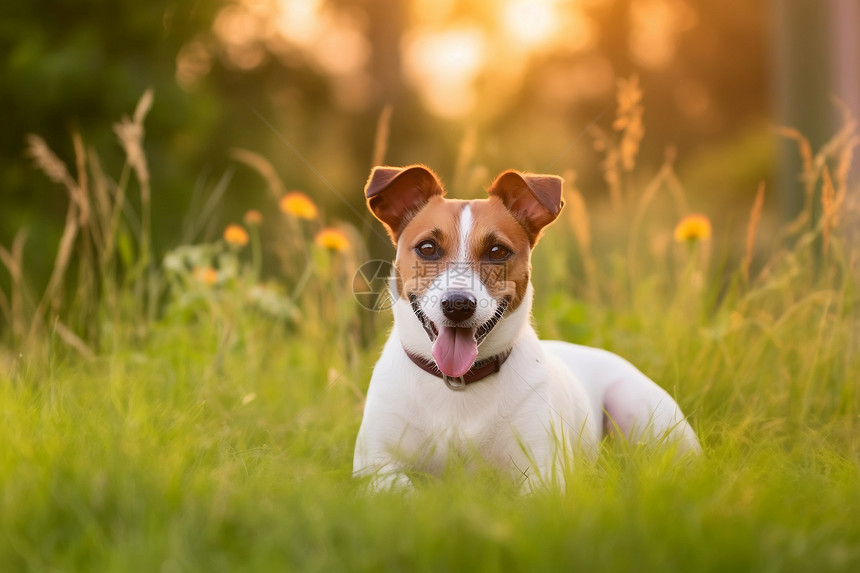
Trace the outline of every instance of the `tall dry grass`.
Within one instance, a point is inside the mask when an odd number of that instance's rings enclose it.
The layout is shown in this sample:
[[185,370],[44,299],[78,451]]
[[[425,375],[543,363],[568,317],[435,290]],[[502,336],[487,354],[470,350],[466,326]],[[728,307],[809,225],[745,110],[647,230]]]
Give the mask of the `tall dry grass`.
[[[645,131],[643,125],[643,94],[635,76],[618,83],[616,116],[611,126],[619,134],[616,138],[598,127],[592,129],[596,150],[603,156],[600,164],[609,199],[611,218],[625,222],[628,248],[626,258],[626,274],[632,282],[640,279],[639,266],[654,264],[647,258],[647,247],[653,238],[644,235],[643,223],[648,219],[649,209],[663,193],[677,220],[691,212],[688,197],[674,169],[677,152],[671,148],[666,150],[664,162],[655,175],[643,184],[629,185],[623,174],[633,169]],[[860,210],[850,199],[848,189],[854,151],[860,141],[857,121],[843,103],[834,99],[834,104],[843,114],[843,125],[833,137],[816,150],[798,130],[790,127],[777,127],[777,134],[796,142],[802,162],[801,178],[804,183],[804,198],[802,210],[796,219],[783,226],[779,236],[783,243],[769,262],[761,262],[761,268],[767,270],[789,253],[796,254],[809,247],[814,260],[830,257],[834,239],[839,243],[841,252],[846,242],[856,242],[851,236],[857,226],[844,221],[858,222]],[[728,256],[739,261],[735,269],[720,269],[721,273],[736,273],[749,289],[756,260],[756,238],[764,207],[764,183],[756,189],[748,221],[744,253]],[[586,252],[577,233],[588,225],[581,220],[588,211],[577,204],[576,195],[572,195],[577,214],[570,221],[586,267],[594,266],[586,261],[594,256]],[[600,268],[586,271],[590,275],[606,272]],[[659,247],[656,254],[659,258],[665,254],[665,248]],[[607,233],[614,233],[620,230],[613,226]],[[853,251],[843,256],[855,257],[857,252]],[[601,228],[600,224],[591,223],[590,228]],[[591,242],[600,242],[601,237],[594,237]]]
[[[844,233],[853,208],[847,192],[854,148],[860,143],[855,119],[844,110],[845,126],[816,153],[799,131],[782,127],[780,134],[796,141],[803,161],[805,204],[803,213],[783,230],[784,248],[768,260],[756,259],[756,238],[764,207],[764,186],[758,187],[749,216],[744,252],[736,255],[737,267],[710,269],[711,245],[703,240],[692,250],[671,247],[671,227],[660,229],[666,218],[654,217],[655,205],[669,205],[674,221],[690,213],[690,201],[675,170],[676,150],[667,148],[662,165],[650,179],[636,184],[623,174],[633,172],[645,133],[643,93],[635,76],[619,82],[616,113],[609,132],[594,126],[592,133],[599,153],[610,206],[608,217],[622,224],[606,227],[604,208],[588,205],[570,170],[567,174],[567,221],[581,260],[585,287],[580,294],[590,301],[617,303],[632,295],[632,286],[654,278],[654,269],[670,268],[674,283],[660,288],[679,288],[684,280],[691,283],[738,281],[737,292],[729,297],[726,288],[713,297],[712,305],[741,297],[743,292],[768,283],[777,267],[806,248],[818,248],[818,257],[846,257],[845,268],[857,266],[856,255],[844,252]],[[136,330],[142,334],[157,316],[161,279],[152,262],[151,213],[152,190],[149,169],[143,150],[144,121],[154,99],[150,90],[143,95],[131,116],[126,116],[113,126],[127,159],[116,181],[107,175],[96,152],[74,133],[74,173],[37,134],[28,137],[28,153],[38,169],[65,191],[69,206],[48,284],[37,297],[29,287],[23,268],[27,233],[19,233],[9,250],[0,246],[0,260],[11,277],[9,293],[0,293],[0,312],[16,345],[33,342],[50,333],[84,356],[97,353],[104,320],[119,324],[132,313]],[[292,300],[299,300],[320,261],[309,239],[324,226],[320,219],[288,218],[270,249],[281,262],[281,278],[293,287]],[[273,165],[262,155],[236,148],[232,158],[260,173],[273,200],[281,200],[289,192]],[[465,185],[485,167],[475,164],[477,132],[468,129],[459,148],[454,179]],[[367,256],[364,238],[348,225],[345,229],[354,250],[337,260],[338,272],[346,278]],[[372,160],[384,164],[393,110],[386,108],[379,116]],[[209,220],[230,180],[226,176],[204,203],[202,220]],[[608,247],[621,236],[625,247],[622,257],[606,256]],[[192,242],[200,233],[202,223],[190,226],[185,241]],[[121,237],[131,238],[132,250],[118,248]],[[132,204],[140,205],[139,215]]]
[[[125,309],[133,309],[138,333],[144,332],[154,319],[159,286],[152,262],[151,227],[151,187],[148,167],[143,149],[144,121],[152,103],[153,95],[149,89],[138,103],[132,117],[125,117],[113,127],[126,156],[125,164],[117,181],[105,174],[96,151],[87,148],[79,132],[72,133],[74,156],[74,174],[41,136],[31,134],[26,137],[27,153],[36,168],[65,191],[68,203],[64,225],[48,281],[43,291],[37,295],[27,286],[23,266],[26,232],[18,232],[10,251],[0,246],[0,260],[11,277],[10,295],[0,298],[0,309],[9,324],[13,343],[18,348],[38,349],[42,340],[53,335],[83,356],[92,357],[101,343],[100,336],[104,320],[125,318]],[[127,200],[132,172],[137,180],[141,213],[138,219]],[[132,253],[118,253],[117,244],[123,235],[133,235]],[[126,300],[127,286],[134,292],[134,300]]]
[[[765,189],[750,182],[750,212],[738,211],[737,252],[720,255],[728,231],[687,217],[700,199],[682,189],[670,150],[658,172],[620,178],[617,198],[589,203],[568,173],[567,212],[534,253],[535,309],[541,335],[604,347],[624,354],[678,398],[702,439],[706,454],[688,465],[649,449],[608,439],[597,462],[577,463],[564,490],[523,497],[491,468],[467,468],[453,460],[444,478],[419,480],[410,495],[361,496],[351,474],[352,451],[368,378],[390,326],[387,313],[359,313],[343,280],[351,263],[366,256],[358,240],[345,233],[357,248],[349,255],[316,244],[317,228],[331,225],[322,209],[292,228],[301,233],[297,265],[281,271],[291,289],[303,284],[299,321],[273,322],[245,297],[268,295],[257,273],[248,273],[241,231],[216,243],[184,244],[176,250],[213,267],[179,275],[175,314],[166,314],[143,344],[123,344],[108,358],[93,362],[48,360],[49,377],[33,371],[13,378],[34,383],[0,384],[4,424],[0,424],[0,505],[0,560],[12,570],[43,569],[149,571],[158,569],[237,570],[542,570],[597,569],[659,571],[852,571],[860,562],[858,431],[860,427],[860,319],[857,283],[860,256],[849,238],[855,215],[849,172],[854,135],[827,151],[827,162],[811,182],[816,194],[803,229],[782,235],[777,252],[764,251]],[[40,299],[30,295],[24,270],[26,234],[20,233],[0,258],[13,275],[14,289],[0,297],[0,314],[23,317],[23,331]],[[118,190],[88,153],[89,179],[71,178],[90,198],[90,220],[112,221]],[[99,350],[65,319],[51,333],[84,355]],[[283,184],[271,163],[246,153],[241,162],[257,167],[276,200]],[[89,231],[96,262],[106,255],[103,234],[85,230],[76,205],[77,250]],[[370,344],[359,345],[354,327],[368,317],[382,317]],[[119,232],[137,232],[134,212],[123,207]],[[134,297],[126,297],[125,318],[138,316]],[[22,362],[0,345],[0,364]],[[825,196],[829,215],[827,249],[823,247]],[[60,312],[72,317],[69,298],[61,297]],[[690,224],[673,239],[677,218]],[[134,268],[118,253],[117,270]],[[464,158],[465,173],[482,170]],[[580,268],[577,255],[593,261]]]
[[741,273],[745,283],[749,283],[749,270],[753,260],[755,252],[755,242],[758,228],[764,204],[765,190],[765,184],[761,181],[750,214],[747,230],[745,248],[745,253],[741,265]]

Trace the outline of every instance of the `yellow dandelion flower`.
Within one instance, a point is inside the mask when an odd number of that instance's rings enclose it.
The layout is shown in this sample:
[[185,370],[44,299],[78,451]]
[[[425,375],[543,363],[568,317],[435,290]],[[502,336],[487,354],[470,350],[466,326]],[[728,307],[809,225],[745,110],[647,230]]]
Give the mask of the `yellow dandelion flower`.
[[296,191],[287,194],[281,198],[279,204],[281,211],[296,218],[307,219],[315,219],[318,215],[318,209],[311,199],[303,193]]
[[195,279],[208,285],[213,285],[217,283],[218,277],[217,271],[211,267],[194,267],[193,275]]
[[228,244],[238,246],[244,246],[248,243],[249,239],[247,231],[239,225],[231,224],[226,227],[223,235],[224,239]]
[[348,239],[344,233],[338,229],[329,227],[321,230],[315,237],[314,241],[317,246],[335,251],[342,252],[348,250],[350,243]]
[[262,220],[262,214],[257,210],[252,209],[247,211],[244,215],[243,219],[245,223],[250,226],[257,225],[261,224]]
[[685,216],[677,225],[674,231],[674,239],[678,242],[692,242],[708,240],[710,238],[712,230],[710,221],[705,215],[697,214]]

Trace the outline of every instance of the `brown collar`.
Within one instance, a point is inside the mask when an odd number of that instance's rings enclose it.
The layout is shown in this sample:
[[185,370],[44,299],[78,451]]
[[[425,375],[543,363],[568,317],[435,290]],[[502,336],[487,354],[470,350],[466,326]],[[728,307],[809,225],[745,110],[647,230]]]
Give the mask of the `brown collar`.
[[511,353],[512,348],[486,359],[475,362],[468,372],[463,376],[455,378],[449,377],[440,371],[433,361],[418,355],[412,353],[404,348],[405,352],[412,362],[426,372],[442,379],[449,388],[453,390],[463,390],[467,384],[481,380],[491,374],[498,372],[501,366]]

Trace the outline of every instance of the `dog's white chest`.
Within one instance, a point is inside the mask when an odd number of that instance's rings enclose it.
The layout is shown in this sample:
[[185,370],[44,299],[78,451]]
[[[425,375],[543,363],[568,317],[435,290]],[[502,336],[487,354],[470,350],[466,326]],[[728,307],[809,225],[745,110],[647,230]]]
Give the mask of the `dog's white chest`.
[[396,343],[387,346],[374,373],[357,450],[356,468],[369,464],[379,466],[379,461],[398,457],[411,467],[439,475],[452,455],[468,460],[481,459],[517,475],[528,470],[535,461],[552,459],[560,448],[570,451],[572,444],[591,447],[596,443],[599,430],[597,421],[589,419],[590,406],[587,397],[567,370],[552,356],[544,355],[535,335],[531,331],[518,345],[498,374],[470,385],[464,391],[452,391],[438,378],[421,370],[410,363]]

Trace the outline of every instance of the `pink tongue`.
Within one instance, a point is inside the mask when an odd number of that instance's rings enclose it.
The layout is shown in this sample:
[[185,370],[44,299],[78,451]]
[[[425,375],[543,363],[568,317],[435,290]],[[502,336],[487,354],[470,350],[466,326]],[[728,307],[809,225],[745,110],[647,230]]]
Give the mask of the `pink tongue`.
[[461,377],[470,369],[474,362],[478,352],[477,344],[475,340],[475,330],[471,328],[460,328],[440,326],[438,335],[432,347],[432,354],[440,371],[450,377]]

